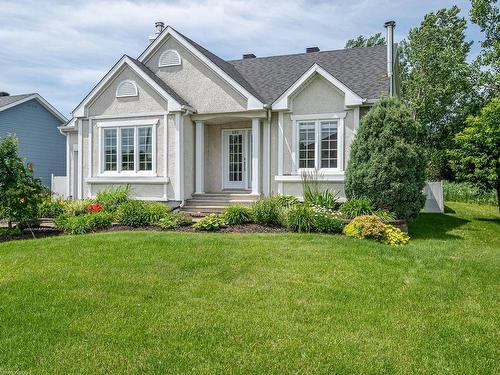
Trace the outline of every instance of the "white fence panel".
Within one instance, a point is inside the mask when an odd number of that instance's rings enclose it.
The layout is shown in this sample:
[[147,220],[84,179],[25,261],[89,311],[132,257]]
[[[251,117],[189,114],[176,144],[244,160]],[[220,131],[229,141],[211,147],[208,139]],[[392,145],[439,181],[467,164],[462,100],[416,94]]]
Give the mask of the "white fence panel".
[[67,198],[67,177],[65,176],[54,176],[52,173],[51,184],[51,190],[53,194],[66,198]]
[[434,213],[444,213],[444,202],[443,185],[442,181],[437,182],[427,182],[422,192],[426,195],[426,200],[423,212]]

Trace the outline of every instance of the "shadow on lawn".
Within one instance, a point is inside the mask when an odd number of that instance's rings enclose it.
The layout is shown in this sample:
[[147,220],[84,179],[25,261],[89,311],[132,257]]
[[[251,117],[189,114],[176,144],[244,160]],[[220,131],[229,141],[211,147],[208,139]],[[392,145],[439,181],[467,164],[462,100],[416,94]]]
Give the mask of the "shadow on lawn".
[[[451,231],[469,222],[469,220],[455,217],[448,214],[424,213],[418,216],[414,221],[409,224],[409,233],[412,238],[419,239],[442,239],[459,240],[463,237],[448,233]],[[449,210],[445,208],[445,212],[449,212]]]

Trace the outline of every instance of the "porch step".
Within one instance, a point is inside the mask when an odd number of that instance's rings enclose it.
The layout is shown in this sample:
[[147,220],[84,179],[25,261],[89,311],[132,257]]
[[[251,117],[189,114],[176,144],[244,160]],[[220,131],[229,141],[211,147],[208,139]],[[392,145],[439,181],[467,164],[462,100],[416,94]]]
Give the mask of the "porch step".
[[242,205],[249,206],[260,198],[259,196],[250,194],[245,192],[226,192],[222,193],[215,193],[193,194],[193,198],[185,201],[185,204],[181,210],[187,213],[194,217],[203,217],[211,213],[219,213],[223,211],[225,207],[235,205]]

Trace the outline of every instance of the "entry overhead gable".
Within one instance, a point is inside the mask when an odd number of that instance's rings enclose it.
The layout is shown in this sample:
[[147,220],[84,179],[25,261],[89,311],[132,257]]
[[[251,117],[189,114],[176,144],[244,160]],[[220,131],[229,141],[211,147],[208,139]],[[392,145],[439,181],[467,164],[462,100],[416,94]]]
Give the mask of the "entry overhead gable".
[[180,111],[184,108],[190,108],[189,104],[157,77],[146,67],[138,61],[133,59],[126,55],[124,55],[111,69],[91,91],[75,109],[72,113],[74,117],[83,117],[87,115],[87,107],[102,91],[106,89],[119,73],[126,67],[130,68],[160,95],[164,99],[168,102],[169,111]]
[[279,110],[290,109],[290,97],[308,83],[315,74],[319,74],[342,92],[345,94],[345,106],[360,106],[364,101],[363,99],[348,87],[329,73],[319,65],[315,63],[302,75],[284,92],[276,100],[272,105],[273,110]]
[[153,56],[169,37],[173,38],[214,72],[218,76],[228,84],[241,95],[248,100],[247,109],[262,109],[264,105],[264,101],[256,91],[243,77],[236,69],[233,65],[225,61],[182,34],[168,25],[151,44],[146,49],[139,57],[138,61],[144,63]]

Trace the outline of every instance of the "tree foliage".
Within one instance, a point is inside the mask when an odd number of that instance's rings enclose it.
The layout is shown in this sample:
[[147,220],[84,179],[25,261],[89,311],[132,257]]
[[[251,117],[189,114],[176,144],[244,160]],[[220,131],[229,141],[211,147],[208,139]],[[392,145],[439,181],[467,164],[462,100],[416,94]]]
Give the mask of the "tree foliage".
[[457,148],[449,151],[452,167],[456,174],[457,179],[463,181],[472,183],[481,189],[487,191],[495,189],[497,193],[497,198],[500,198],[500,98],[495,98],[481,110],[480,116],[472,116],[467,118],[467,124],[466,128],[455,136],[455,141]]
[[482,50],[476,62],[484,68],[480,70],[481,75],[480,88],[484,90],[484,94],[487,98],[491,98],[500,94],[500,8],[496,6],[497,0],[472,0],[470,13],[471,21],[479,26],[480,30],[484,33],[484,39],[481,43]]
[[18,139],[12,136],[8,136],[0,140],[0,218],[9,221],[9,224],[16,222],[22,227],[37,218],[38,214],[38,208],[47,193],[46,189],[41,183],[40,179],[34,178],[32,169],[24,165],[24,162],[18,154]]
[[472,77],[472,68],[467,62],[467,57],[472,43],[465,41],[466,20],[459,16],[460,9],[455,6],[449,9],[442,9],[434,13],[427,14],[419,26],[410,30],[407,40],[402,41],[400,50],[401,72],[401,93],[403,101],[410,107],[416,120],[423,125],[426,132],[425,144],[432,164],[430,171],[431,177],[436,178],[449,177],[445,150],[453,143],[453,136],[463,128],[464,119],[469,112],[469,105],[475,101],[474,96]]
[[421,144],[422,132],[420,127],[413,117],[409,109],[397,99],[391,98],[383,98],[364,116],[356,137],[351,147],[351,151],[346,173],[345,191],[348,198],[361,197],[369,198],[374,205],[376,209],[384,209],[395,213],[400,219],[411,219],[418,215],[425,202],[425,198],[422,193],[425,182],[425,159]]
[[366,38],[362,35],[358,36],[357,38],[351,39],[346,42],[345,48],[352,48],[371,47],[381,45],[385,45],[385,39],[382,35],[382,33],[377,33],[367,38]]

